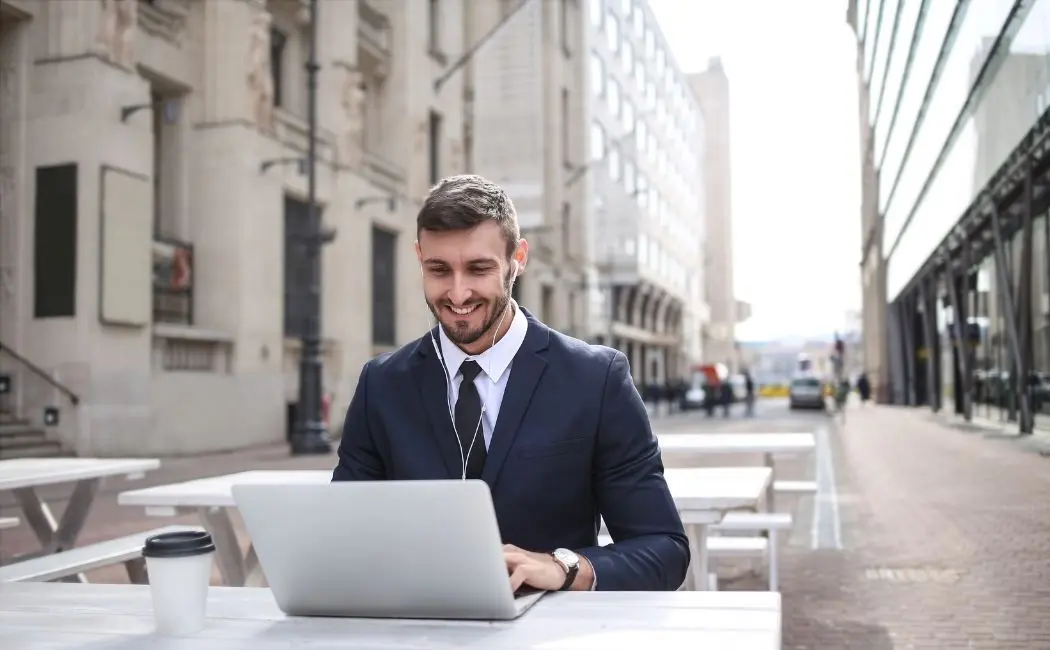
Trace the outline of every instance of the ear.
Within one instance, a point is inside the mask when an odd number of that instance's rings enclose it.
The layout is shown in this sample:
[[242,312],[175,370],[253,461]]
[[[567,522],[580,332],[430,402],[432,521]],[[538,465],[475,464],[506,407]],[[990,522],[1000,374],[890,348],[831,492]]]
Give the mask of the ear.
[[417,256],[417,260],[422,264],[422,254],[420,244],[417,239],[414,244],[414,248]]
[[529,247],[528,242],[524,239],[520,239],[517,247],[512,256],[512,260],[514,263],[514,275],[517,276],[524,272],[528,259]]

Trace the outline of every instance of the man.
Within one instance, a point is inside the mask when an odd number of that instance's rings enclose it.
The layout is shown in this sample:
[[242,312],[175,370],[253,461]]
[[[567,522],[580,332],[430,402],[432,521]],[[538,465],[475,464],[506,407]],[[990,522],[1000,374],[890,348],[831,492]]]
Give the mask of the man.
[[[521,236],[513,204],[500,187],[476,175],[445,178],[432,189],[418,214],[416,252],[420,263],[426,302],[440,326],[399,350],[366,362],[347,412],[333,480],[482,479],[490,486],[513,589],[525,584],[542,590],[675,590],[683,583],[690,558],[683,526],[663,476],[662,458],[624,354],[605,347],[593,346],[551,330],[511,300],[512,284],[528,263],[528,244]],[[616,544],[596,546],[600,514]]]

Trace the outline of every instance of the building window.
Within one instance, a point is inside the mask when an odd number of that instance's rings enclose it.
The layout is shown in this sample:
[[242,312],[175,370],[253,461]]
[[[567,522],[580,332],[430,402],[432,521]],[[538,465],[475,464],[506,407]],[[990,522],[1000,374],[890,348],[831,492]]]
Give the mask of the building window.
[[441,155],[442,129],[442,118],[436,111],[431,111],[429,115],[429,125],[428,129],[429,139],[429,172],[431,185],[436,184],[441,178]]
[[616,17],[610,13],[607,16],[607,44],[609,48],[613,53],[617,52],[620,44],[620,38],[619,23]]
[[610,146],[608,157],[609,165],[609,173],[611,178],[614,182],[618,182],[620,180],[622,171],[621,166],[621,159],[619,150],[617,146],[614,144]]
[[574,0],[560,0],[560,28],[563,54],[567,57],[571,57],[574,49],[573,46],[574,23],[572,13]]
[[619,116],[621,112],[621,88],[619,83],[614,79],[610,79],[607,89],[607,99],[609,109],[613,116]]
[[301,338],[305,330],[306,319],[311,311],[311,270],[305,244],[310,233],[310,223],[309,204],[286,195],[284,201],[284,337],[289,338]]
[[567,168],[571,168],[573,163],[571,133],[570,123],[571,111],[571,100],[569,90],[563,87],[561,91],[561,137],[563,153],[563,163]]
[[34,317],[39,318],[75,316],[77,266],[78,174],[76,163],[36,168],[34,256]]
[[592,122],[591,129],[591,156],[592,160],[601,160],[605,155],[606,138],[604,129],[599,122]]
[[284,99],[283,94],[284,66],[284,57],[287,40],[287,36],[280,30],[276,28],[271,28],[270,33],[270,67],[273,86],[273,102],[275,107],[282,107]]
[[606,82],[605,68],[602,60],[596,52],[591,52],[591,70],[590,68],[592,91],[595,96],[600,97],[605,94]]
[[541,319],[543,322],[550,323],[553,319],[553,304],[554,300],[553,297],[554,291],[552,286],[548,285],[543,285],[541,292]]
[[428,0],[428,50],[431,55],[441,57],[442,52],[440,39],[441,33],[441,4],[440,0]]
[[604,5],[603,0],[590,0],[589,4],[592,23],[594,27],[600,28],[602,25],[604,13]]
[[572,249],[572,215],[571,204],[567,202],[563,202],[561,212],[561,231],[563,251],[568,258],[574,257],[569,253]]
[[396,254],[397,234],[372,226],[372,340],[375,345],[396,345]]
[[629,131],[635,127],[635,112],[633,104],[627,99],[623,104],[623,111],[622,116],[624,128]]

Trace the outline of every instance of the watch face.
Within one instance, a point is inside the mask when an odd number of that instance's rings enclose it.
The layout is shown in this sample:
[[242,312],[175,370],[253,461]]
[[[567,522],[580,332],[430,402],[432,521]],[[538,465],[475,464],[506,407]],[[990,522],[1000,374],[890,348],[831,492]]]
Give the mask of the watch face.
[[556,559],[564,564],[568,567],[571,567],[577,565],[579,561],[577,554],[570,550],[562,548],[558,548],[553,553]]

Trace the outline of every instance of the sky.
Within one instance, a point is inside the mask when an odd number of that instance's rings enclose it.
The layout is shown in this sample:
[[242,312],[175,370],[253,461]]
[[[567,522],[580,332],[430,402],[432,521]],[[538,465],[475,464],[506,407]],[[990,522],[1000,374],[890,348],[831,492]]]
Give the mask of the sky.
[[737,338],[746,341],[825,335],[843,328],[847,309],[860,309],[860,180],[855,38],[845,21],[847,0],[792,2],[780,0],[648,0],[677,63],[684,73],[704,71],[711,56],[719,56],[730,82],[730,125],[735,292],[739,299],[752,303],[752,317],[737,328]]

